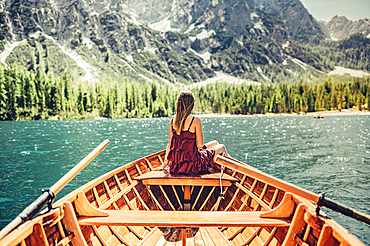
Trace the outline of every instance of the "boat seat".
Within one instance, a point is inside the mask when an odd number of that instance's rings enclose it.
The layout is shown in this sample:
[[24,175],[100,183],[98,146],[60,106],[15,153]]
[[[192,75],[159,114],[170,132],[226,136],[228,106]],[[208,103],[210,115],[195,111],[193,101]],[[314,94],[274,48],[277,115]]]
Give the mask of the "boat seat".
[[285,219],[275,218],[261,218],[262,214],[267,213],[260,211],[256,212],[244,211],[243,212],[225,211],[156,211],[134,210],[103,210],[107,212],[107,216],[87,217],[81,217],[78,219],[79,225],[86,226],[99,226],[103,225],[116,226],[146,226],[169,227],[217,227],[221,226],[226,227],[286,227],[290,226],[290,221]]
[[[135,180],[141,181],[145,185],[178,185],[201,186],[220,186],[220,173],[193,175],[186,175],[170,174],[166,175],[163,171],[150,171],[135,178]],[[229,175],[224,173],[221,178],[222,182],[222,186],[231,186],[232,183],[239,180]]]

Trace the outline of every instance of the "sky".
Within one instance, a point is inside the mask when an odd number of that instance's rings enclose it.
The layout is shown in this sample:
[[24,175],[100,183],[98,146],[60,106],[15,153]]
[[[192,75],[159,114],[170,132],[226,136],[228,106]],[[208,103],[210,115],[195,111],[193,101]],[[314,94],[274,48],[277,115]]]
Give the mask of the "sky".
[[370,18],[370,0],[300,0],[306,8],[315,19],[319,21],[330,21],[335,15],[342,16],[346,16],[350,20],[354,21],[360,19],[366,18]]

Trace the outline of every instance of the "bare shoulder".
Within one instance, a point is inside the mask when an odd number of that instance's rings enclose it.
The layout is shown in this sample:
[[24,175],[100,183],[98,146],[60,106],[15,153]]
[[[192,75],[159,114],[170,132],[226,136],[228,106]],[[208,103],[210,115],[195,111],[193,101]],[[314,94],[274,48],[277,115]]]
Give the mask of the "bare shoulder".
[[200,125],[201,124],[201,120],[200,117],[196,116],[194,116],[194,124],[198,125],[199,124]]
[[169,122],[169,126],[172,126],[176,116],[175,114],[174,116],[172,116]]

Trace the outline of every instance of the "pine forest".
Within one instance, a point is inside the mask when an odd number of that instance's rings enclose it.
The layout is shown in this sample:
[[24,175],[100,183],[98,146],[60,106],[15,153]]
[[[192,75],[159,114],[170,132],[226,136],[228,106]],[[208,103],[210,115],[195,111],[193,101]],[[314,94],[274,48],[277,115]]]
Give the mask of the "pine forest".
[[[93,83],[74,81],[67,72],[55,79],[51,73],[46,74],[40,69],[35,72],[25,70],[13,65],[7,68],[0,66],[0,120],[76,119],[101,117],[112,118],[157,117],[166,117],[174,114],[176,99],[180,88],[168,85],[161,85],[154,83],[138,83],[124,78],[122,82],[110,79]],[[316,85],[300,82],[296,84],[281,83],[277,84],[239,84],[217,83],[199,87],[194,86],[189,89],[196,95],[194,113],[221,113],[251,115],[255,114],[284,113],[301,113],[348,109],[369,110],[370,100],[370,79],[353,78],[346,81],[333,82],[330,76],[324,82]]]

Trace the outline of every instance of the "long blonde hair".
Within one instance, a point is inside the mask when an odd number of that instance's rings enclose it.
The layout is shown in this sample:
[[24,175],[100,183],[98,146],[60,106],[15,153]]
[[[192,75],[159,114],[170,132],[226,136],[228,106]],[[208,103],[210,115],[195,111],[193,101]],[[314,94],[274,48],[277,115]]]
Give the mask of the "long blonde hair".
[[194,94],[190,91],[181,91],[177,99],[176,104],[176,116],[173,123],[173,127],[178,135],[180,134],[184,125],[185,121],[190,114],[194,106],[194,103],[195,99]]

